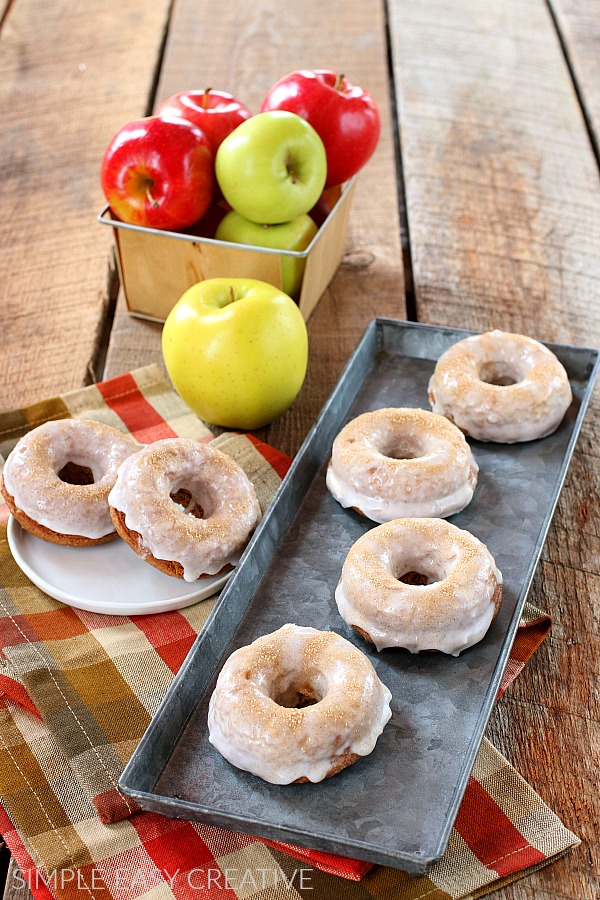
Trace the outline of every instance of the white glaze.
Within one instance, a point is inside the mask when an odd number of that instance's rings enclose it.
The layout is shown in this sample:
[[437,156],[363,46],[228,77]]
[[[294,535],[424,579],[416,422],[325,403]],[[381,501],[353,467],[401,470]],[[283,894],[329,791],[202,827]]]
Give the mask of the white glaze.
[[[91,420],[73,418],[44,423],[22,437],[7,458],[3,472],[4,485],[17,507],[37,523],[57,533],[97,539],[114,532],[107,499],[116,478],[119,465],[140,447],[132,438],[103,423]],[[94,483],[87,485],[75,485],[63,482],[57,474],[69,462],[92,469]]]
[[[456,343],[440,356],[429,384],[429,398],[433,411],[446,416],[468,435],[478,440],[511,443],[528,441],[544,437],[556,430],[573,398],[566,371],[554,354],[542,344],[528,337],[496,330],[480,335],[474,335]],[[493,376],[513,380],[515,384],[491,384],[481,378]]]
[[[335,596],[340,614],[346,622],[365,631],[379,650],[389,647],[405,648],[414,653],[426,650],[437,650],[455,656],[482,639],[490,626],[495,612],[494,596],[497,586],[502,584],[502,576],[486,546],[470,533],[442,519],[428,518],[403,518],[373,528],[356,541],[347,555]],[[427,576],[431,583],[420,585],[405,584],[398,579],[410,571]]]
[[[109,505],[124,514],[127,528],[139,534],[147,551],[157,559],[175,561],[182,565],[185,581],[196,581],[200,576],[217,574],[226,564],[235,564],[261,516],[260,508],[253,485],[243,470],[233,459],[217,449],[190,439],[170,438],[146,446],[132,456],[120,467],[116,483],[109,496]],[[188,490],[194,500],[203,510],[203,519],[188,514],[170,498],[180,489]]]
[[[273,784],[288,784],[303,777],[317,783],[326,777],[338,757],[347,753],[367,755],[374,749],[377,739],[391,716],[390,703],[391,693],[381,682],[368,658],[348,641],[337,634],[286,623],[282,628],[234,652],[223,665],[210,701],[208,720],[210,742],[230,763]],[[321,699],[313,705],[298,709],[279,705],[274,698],[290,702],[302,683],[306,681]]]
[[463,509],[472,499],[477,479],[478,466],[462,433],[445,418],[421,409],[387,408],[360,415],[347,424],[333,442],[331,466],[327,470],[326,483],[331,493],[342,506],[356,508],[372,520],[380,523],[407,516],[424,516],[447,517]]

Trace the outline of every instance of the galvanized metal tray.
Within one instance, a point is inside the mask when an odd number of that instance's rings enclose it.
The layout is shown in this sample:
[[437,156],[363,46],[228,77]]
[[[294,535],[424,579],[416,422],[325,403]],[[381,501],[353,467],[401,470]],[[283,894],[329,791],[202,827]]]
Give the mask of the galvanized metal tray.
[[[389,406],[428,407],[426,387],[436,359],[447,347],[471,332],[381,319],[371,321],[330,398],[302,446],[283,485],[119,781],[121,789],[147,809],[405,869],[417,875],[443,854],[508,658],[523,607],[599,367],[599,351],[549,344],[568,371],[575,399],[558,431],[545,439],[520,445],[494,445],[471,442],[481,473],[473,502],[451,521],[473,532],[489,546],[504,576],[503,608],[483,641],[455,658],[439,654],[415,655],[392,649],[379,654],[344,624],[332,599],[343,561],[351,544],[374,523],[340,507],[325,488],[325,472],[333,439],[345,422],[363,411]],[[228,764],[207,741],[207,706],[220,666],[233,650],[288,622],[336,631],[366,652],[393,695],[393,716],[371,754],[324,783],[273,786]]]

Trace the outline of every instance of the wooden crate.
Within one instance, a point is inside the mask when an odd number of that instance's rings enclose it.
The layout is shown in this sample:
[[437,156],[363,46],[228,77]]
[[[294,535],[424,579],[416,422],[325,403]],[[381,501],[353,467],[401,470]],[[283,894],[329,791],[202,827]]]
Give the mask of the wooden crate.
[[298,303],[305,320],[309,317],[332,278],[340,262],[344,248],[353,193],[356,181],[355,177],[339,190],[331,210],[308,247],[303,251],[282,251],[231,243],[187,233],[169,232],[128,224],[112,218],[108,206],[99,214],[98,220],[113,227],[118,268],[128,311],[131,315],[162,322],[184,292],[199,281],[215,277],[243,277],[259,279],[282,287],[281,263],[285,256],[305,258],[306,262]]

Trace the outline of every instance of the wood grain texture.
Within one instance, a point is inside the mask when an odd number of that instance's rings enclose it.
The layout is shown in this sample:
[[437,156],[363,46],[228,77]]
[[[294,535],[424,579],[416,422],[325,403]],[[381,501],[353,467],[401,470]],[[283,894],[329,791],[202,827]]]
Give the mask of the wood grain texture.
[[[393,138],[391,129],[385,24],[381,6],[365,0],[328,3],[326,8],[317,0],[294,5],[265,0],[242,6],[229,0],[218,5],[180,0],[174,10],[159,84],[157,102],[180,90],[211,86],[233,92],[255,113],[272,82],[295,68],[331,68],[345,72],[349,79],[368,88],[377,100],[382,114],[382,134],[377,152],[360,175],[354,199],[344,261],[309,322],[310,359],[308,375],[300,396],[283,418],[260,434],[288,453],[295,452],[336,381],[344,363],[369,320],[377,314],[405,317],[404,284],[398,220]],[[120,303],[107,356],[106,375],[117,374],[143,362],[160,361],[160,326],[126,317]]]
[[[541,339],[600,346],[600,195],[597,166],[551,15],[544,3],[513,0],[483,5],[460,0],[452,5],[430,0],[418,5],[403,2],[390,7],[393,63],[398,99],[409,231],[418,319],[482,330],[495,327],[522,332]],[[597,390],[545,546],[529,599],[555,617],[552,635],[494,710],[487,735],[573,831],[582,838],[582,845],[561,861],[501,890],[499,896],[519,899],[544,897],[597,898],[600,890],[598,761],[600,757],[599,658],[600,544],[598,456],[599,419]]]
[[597,157],[600,153],[600,3],[596,0],[547,0],[555,17],[586,115]]
[[2,186],[2,240],[0,244],[0,282],[2,289],[0,323],[3,345],[0,360],[1,407],[5,409],[29,403],[89,382],[108,300],[111,252],[110,231],[99,226],[95,218],[103,203],[99,183],[100,160],[111,137],[123,124],[145,112],[166,22],[169,0],[159,0],[149,6],[139,0],[124,5],[113,0],[93,0],[89,3],[44,4],[31,0],[19,0],[10,7],[0,34],[0,105],[3,125],[0,135],[0,182]]
[[430,0],[418,6],[406,2],[392,6],[392,28],[396,84],[399,95],[405,180],[418,318],[430,322],[461,322],[465,327],[485,328],[498,324],[545,339],[582,342],[600,331],[599,283],[600,198],[597,167],[577,100],[546,3],[511,0],[484,6],[465,0],[451,5]]

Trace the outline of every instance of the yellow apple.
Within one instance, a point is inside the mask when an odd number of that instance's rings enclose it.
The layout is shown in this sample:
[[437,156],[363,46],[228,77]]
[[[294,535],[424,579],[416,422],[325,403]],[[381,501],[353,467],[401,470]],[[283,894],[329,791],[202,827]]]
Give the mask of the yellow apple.
[[232,278],[215,278],[201,281],[186,291],[168,315],[162,333],[162,351],[167,371],[177,392],[193,411],[207,423],[238,429],[253,430],[269,423],[284,413],[296,397],[305,379],[308,354],[307,330],[301,313],[292,299],[273,285],[254,279]]

